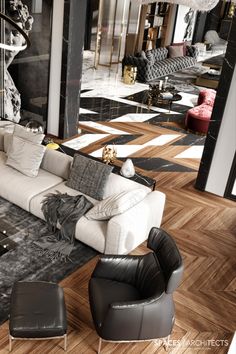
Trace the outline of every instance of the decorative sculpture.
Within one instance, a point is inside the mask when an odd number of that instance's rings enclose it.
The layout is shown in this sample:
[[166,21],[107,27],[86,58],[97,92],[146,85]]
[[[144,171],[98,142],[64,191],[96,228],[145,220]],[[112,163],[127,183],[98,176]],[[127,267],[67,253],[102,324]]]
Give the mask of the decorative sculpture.
[[116,160],[117,154],[117,152],[114,146],[112,147],[108,147],[110,146],[105,145],[102,152],[102,158],[103,162],[105,162],[107,164],[112,163]]
[[32,29],[33,17],[29,15],[28,7],[23,4],[21,0],[5,0],[5,16],[2,14],[1,18],[5,18],[5,43],[2,43],[1,48],[3,48],[5,60],[4,65],[4,101],[3,118],[10,120],[17,123],[21,120],[20,110],[21,106],[21,101],[20,94],[16,87],[12,78],[8,70],[8,68],[17,54],[28,46],[30,42],[27,40],[28,32]]
[[127,159],[123,164],[121,169],[120,171],[121,175],[127,178],[130,178],[134,176],[135,174],[135,169],[133,163],[131,159]]

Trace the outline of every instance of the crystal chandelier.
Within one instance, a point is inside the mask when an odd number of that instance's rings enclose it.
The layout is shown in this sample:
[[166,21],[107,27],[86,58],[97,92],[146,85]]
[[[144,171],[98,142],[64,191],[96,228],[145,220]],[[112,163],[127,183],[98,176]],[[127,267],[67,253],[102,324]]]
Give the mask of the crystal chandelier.
[[[189,7],[195,10],[204,11],[209,11],[215,7],[219,1],[220,0],[162,0],[161,2],[171,3],[175,4],[184,5]],[[148,4],[154,2],[158,2],[155,0],[131,0],[131,1],[141,5]]]

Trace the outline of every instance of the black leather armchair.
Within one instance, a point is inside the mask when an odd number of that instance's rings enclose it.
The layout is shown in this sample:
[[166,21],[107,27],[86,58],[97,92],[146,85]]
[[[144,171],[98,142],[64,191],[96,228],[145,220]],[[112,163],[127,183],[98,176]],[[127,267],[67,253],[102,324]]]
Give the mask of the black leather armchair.
[[102,340],[113,341],[130,341],[149,340],[167,337],[171,332],[173,327],[175,315],[172,293],[179,286],[183,272],[183,265],[182,258],[174,241],[166,232],[158,228],[152,228],[149,234],[147,247],[154,251],[145,255],[139,256],[102,256],[96,266],[89,283],[89,293],[90,305],[93,319],[96,330],[100,337],[98,353],[100,351]]

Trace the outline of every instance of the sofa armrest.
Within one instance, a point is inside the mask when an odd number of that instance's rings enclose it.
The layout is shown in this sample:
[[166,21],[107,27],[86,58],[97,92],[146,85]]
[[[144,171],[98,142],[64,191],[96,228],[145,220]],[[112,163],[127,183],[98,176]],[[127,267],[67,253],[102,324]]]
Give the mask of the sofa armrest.
[[165,194],[158,191],[152,191],[142,201],[122,214],[115,216],[108,221],[105,249],[104,254],[127,254],[130,252],[147,239],[149,232],[153,226],[159,227],[161,223],[165,202]]

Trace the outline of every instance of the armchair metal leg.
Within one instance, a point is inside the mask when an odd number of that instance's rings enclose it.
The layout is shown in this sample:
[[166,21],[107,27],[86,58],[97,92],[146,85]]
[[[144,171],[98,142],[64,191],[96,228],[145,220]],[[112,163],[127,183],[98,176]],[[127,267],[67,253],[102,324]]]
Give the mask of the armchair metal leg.
[[97,353],[100,354],[101,350],[102,343],[102,339],[100,336],[99,340],[98,349]]
[[163,345],[166,352],[167,350],[168,352],[169,344],[170,335],[169,335],[166,340],[165,340]]
[[13,351],[12,350],[12,337],[13,336],[9,335],[9,352]]

